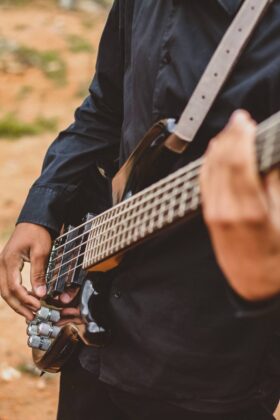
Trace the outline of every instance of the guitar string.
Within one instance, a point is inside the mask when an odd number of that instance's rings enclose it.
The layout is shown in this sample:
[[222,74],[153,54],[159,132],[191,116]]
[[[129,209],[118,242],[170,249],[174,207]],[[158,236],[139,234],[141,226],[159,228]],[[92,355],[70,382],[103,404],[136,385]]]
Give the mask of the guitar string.
[[[68,265],[74,260],[76,260],[75,261],[85,254],[81,254],[76,257],[77,258],[67,261],[61,266],[58,268],[61,269],[64,265]],[[140,214],[138,211],[138,214],[134,215],[127,221],[129,221],[133,220],[141,215],[141,211]],[[103,247],[104,249],[104,240],[102,244],[102,242],[97,244],[97,248]],[[124,231],[124,233],[122,230],[121,235],[122,235],[127,232],[129,233],[131,229],[129,228]],[[161,204],[161,205],[168,200],[170,200],[170,197],[166,197]],[[66,253],[56,258],[61,260],[66,254]],[[78,248],[82,247],[87,241],[79,244]],[[99,256],[105,254],[103,250],[101,254],[97,254],[96,258],[100,257]],[[102,224],[102,222],[99,226],[95,226],[93,230],[99,227],[99,229]],[[178,194],[182,195],[182,193],[178,192],[177,192],[175,196],[175,198]],[[108,223],[109,219],[108,220],[104,221],[103,225],[104,224]],[[72,249],[68,251],[68,253],[73,252],[74,249]],[[112,240],[112,238],[110,238],[106,240],[106,242]],[[103,235],[108,232],[106,231],[101,233]],[[273,133],[273,137],[275,137],[277,133]],[[57,268],[56,267],[55,269],[50,272],[53,272],[57,270]],[[84,235],[90,232],[91,231],[87,232],[84,232]],[[56,281],[60,280],[59,279],[58,277],[55,281]],[[73,239],[77,241],[77,237]],[[169,189],[174,187],[175,186],[171,186]],[[119,224],[121,225],[124,223],[122,222]],[[87,221],[88,224],[91,221]],[[63,273],[64,276],[67,273]],[[66,243],[63,245],[66,246]],[[79,267],[75,267],[75,269],[77,268]],[[190,198],[193,199],[193,197]],[[125,211],[128,212],[128,210]],[[119,217],[119,215],[116,216]],[[139,203],[138,206],[139,208]],[[147,210],[146,208],[145,211]],[[94,242],[94,237],[93,240]]]
[[[258,137],[260,137],[264,134],[270,129],[274,126],[276,126],[280,124],[279,120],[280,116],[280,112],[278,112],[264,121],[259,124],[257,128],[257,135],[256,144],[258,144]],[[79,229],[87,224],[90,221],[87,221],[82,224],[74,228],[73,228],[72,232]],[[57,240],[60,240],[68,234],[70,232],[65,232],[58,237]],[[119,203],[119,204],[114,207],[116,207],[123,203]],[[103,214],[107,212],[108,210],[103,213]]]
[[[106,229],[107,225],[111,231],[113,226],[110,226],[115,219],[118,223],[117,227],[122,226],[125,221],[119,220],[122,216],[131,213],[132,210],[144,204],[145,200],[141,200],[143,201],[139,203],[132,202],[132,206],[127,205],[127,203],[119,203],[124,205],[124,210],[116,214],[115,209],[109,209],[107,214],[102,214],[100,218],[100,223],[94,224],[88,231],[84,231],[82,234],[75,237],[60,246],[64,248],[68,247],[70,242],[77,242],[78,239],[83,237],[86,235],[92,235],[94,231],[100,235],[101,237],[107,234],[107,230],[103,231],[103,225]],[[185,170],[183,176],[187,176],[190,178],[187,180],[189,184],[192,177],[196,176],[196,171],[192,169],[196,166],[199,170],[201,162],[199,158],[197,161],[193,162],[192,168],[180,168]],[[82,247],[88,240],[84,241],[86,242],[81,242],[75,247],[65,252],[54,259],[52,263],[59,260],[61,261],[66,255],[72,253],[77,249]],[[175,188],[173,184],[167,191],[161,191],[160,189],[156,189],[149,191],[150,195],[154,193],[154,195],[161,195],[168,192],[168,190]],[[129,222],[139,216],[134,214],[125,222]],[[104,247],[104,242],[100,241],[95,245],[98,247]],[[69,264],[72,261],[66,261],[63,265]],[[275,138],[277,133],[273,133],[272,137]],[[115,237],[107,239],[107,241],[113,240]],[[73,234],[73,230],[67,233],[69,234]],[[95,237],[88,242],[94,241]],[[57,253],[58,248],[54,249]],[[87,223],[93,223],[88,220]],[[178,184],[183,181],[179,180]],[[164,201],[168,200],[167,196]],[[112,214],[110,218],[110,210]],[[105,217],[109,214],[109,218]],[[92,249],[88,251],[92,253]],[[151,198],[147,195],[148,199]],[[139,192],[143,194],[143,191]],[[91,219],[95,221],[95,218]],[[263,146],[261,143],[261,147]],[[135,199],[135,195],[133,198]],[[167,184],[167,182],[164,183]],[[155,197],[152,198],[155,199]]]
[[[70,269],[62,275],[59,275],[58,277],[51,280],[47,283],[49,285],[60,280],[62,276],[67,276],[72,272],[78,268],[83,266],[83,263],[80,264],[74,268]],[[112,249],[113,251],[116,246],[117,245],[117,249],[113,252],[117,252],[126,246],[126,243],[120,243],[113,246]],[[85,252],[81,254],[78,257],[73,259],[75,261],[82,257],[87,253]],[[174,210],[174,214],[176,211],[180,206],[180,204],[176,203]],[[276,162],[280,157],[280,153],[278,153],[277,156],[277,160],[274,161]],[[171,221],[173,221],[177,218],[180,218],[175,214],[173,220]],[[198,192],[195,196],[195,197],[199,197],[200,195]],[[139,224],[132,228],[136,228],[140,224],[141,226],[141,221]],[[186,212],[190,209],[186,207],[185,212]],[[185,204],[187,205],[191,202],[189,201]],[[167,225],[173,222],[169,222],[165,224]],[[132,243],[137,241],[138,237],[134,242],[132,239]],[[194,210],[195,210],[200,206],[197,206]],[[183,217],[187,214],[183,214],[185,215],[180,217]],[[68,263],[68,265],[71,261],[71,259]],[[100,257],[98,255],[96,258]],[[158,215],[155,216],[158,217]],[[164,210],[167,211],[169,210]]]
[[[163,196],[161,202],[156,203],[157,206],[162,205],[167,201],[180,194],[179,199],[186,192],[190,193],[189,189],[194,187],[191,185],[187,185],[186,191],[179,191],[174,195],[172,192],[174,185],[170,185],[166,191],[157,191],[158,194],[161,195],[171,190],[171,198],[169,194],[167,197]],[[123,232],[118,233],[114,236],[107,239],[99,242],[95,244],[95,249],[97,249],[104,246],[106,242],[112,242],[114,238],[129,232],[131,231],[131,226],[127,229],[121,231]],[[85,242],[81,242],[77,247],[71,249],[65,253],[56,258],[56,260],[62,260],[64,256],[71,253],[75,250],[81,247],[87,243],[96,241],[96,238],[92,238],[90,241],[86,240]],[[147,210],[147,206],[143,211],[139,204],[135,208],[140,207],[140,212],[132,215],[127,221],[127,223],[130,222],[141,215],[141,214],[153,209],[153,203]],[[98,232],[101,237],[107,236],[106,234],[112,231],[114,229],[110,226],[108,226],[109,229]],[[64,266],[69,264],[74,260],[73,259],[66,261],[60,266],[60,270]],[[95,227],[90,231],[87,232],[87,234],[93,233],[95,229],[96,230],[100,230],[100,225],[99,228]],[[107,219],[103,224],[106,229],[108,223],[111,219]],[[123,226],[124,221],[119,221],[117,227]],[[187,203],[194,199],[194,195],[188,198]],[[49,271],[49,275],[50,274],[57,270],[57,266],[54,269]],[[87,253],[93,252],[94,248],[87,250]],[[80,257],[85,254],[80,254],[75,257],[75,259]],[[176,183],[180,185],[183,180],[179,180],[181,181]],[[126,213],[129,213],[130,209],[126,209]],[[105,254],[103,248],[101,255]],[[119,218],[118,214],[115,218]]]
[[[161,200],[151,204],[143,209],[139,208],[139,211],[135,214],[131,215],[131,217],[126,221],[127,227],[123,229],[120,233],[118,231],[115,235],[111,235],[108,239],[108,234],[113,230],[110,228],[100,233],[99,237],[101,237],[101,241],[99,243],[95,243],[97,238],[93,237],[88,240],[88,251],[87,249],[88,254],[93,253],[95,249],[96,251],[100,248],[104,247],[109,242],[113,242],[115,238],[117,238],[121,235],[125,235],[126,233],[131,231],[134,227],[129,226],[128,224],[133,221],[140,216],[146,215],[149,210],[154,211],[155,207],[159,207],[155,216],[158,216],[161,212],[161,207],[165,203],[169,203],[173,199],[181,201],[184,194],[188,193],[189,196],[193,188],[193,185],[188,185],[186,189],[183,185],[184,190],[173,192],[173,187],[171,187],[171,193],[166,197]],[[193,195],[187,198],[190,204],[193,200]],[[119,226],[123,226],[124,222],[120,222]],[[93,242],[93,248],[91,249],[89,248]],[[106,238],[107,235],[107,239],[102,240],[102,236]],[[180,205],[181,203],[176,202],[177,205]],[[170,209],[166,209],[163,211],[167,211]],[[113,232],[118,229],[116,227]],[[169,208],[172,209],[172,207]]]
[[[158,186],[158,185],[152,184],[151,186],[145,189],[134,195],[130,198],[107,210],[101,214],[93,218],[86,223],[101,220],[101,223],[95,224],[92,228],[92,230],[99,228],[110,221],[113,221],[120,216],[121,216],[147,200],[147,194],[155,192],[156,194],[158,190],[157,188],[163,187],[163,185]],[[182,170],[185,168],[179,168],[182,173],[179,176],[177,170],[176,172],[177,176],[173,178],[176,178],[182,176],[192,175],[196,176],[196,169],[199,169],[201,166],[201,157],[192,163],[196,163],[200,166],[189,168],[189,165],[186,166],[190,169],[186,172]],[[86,233],[89,233],[91,230],[85,232],[57,247],[56,251],[81,237]],[[114,211],[122,207],[124,207],[123,211],[114,214]],[[102,221],[110,212],[112,213],[112,217]],[[136,202],[140,195],[142,195],[143,201],[141,202]],[[171,181],[169,179],[162,184],[167,184]],[[167,178],[176,173],[174,172],[165,178]],[[74,230],[69,231],[68,234],[72,234]],[[84,225],[80,225],[79,228],[80,228]],[[57,240],[61,239],[59,237]],[[133,204],[130,206],[128,205]]]
[[[119,208],[117,207],[124,207],[124,212],[126,212],[130,209],[128,207],[132,200],[127,200],[124,202],[122,202],[112,208],[109,209],[102,213],[102,214],[92,218],[92,219],[77,227],[57,238],[58,242],[64,236],[71,234],[76,230],[79,229],[88,223],[92,223],[94,221],[94,225],[91,229],[95,229],[107,223],[111,220],[113,220],[118,217],[122,214],[122,212],[116,213]],[[81,237],[87,232],[82,232],[81,234],[67,241],[56,248],[56,252],[60,248],[64,248],[71,242],[77,241]],[[257,147],[257,153],[262,147],[266,145],[262,140],[269,140],[268,136],[266,136],[265,139],[261,139],[262,141],[260,144],[260,138],[257,137],[256,141]],[[106,218],[110,212],[112,213],[111,218]],[[276,133],[274,133],[270,136],[273,138],[275,137]],[[269,127],[271,127],[274,125],[266,123]],[[136,194],[131,199],[137,199]],[[264,130],[259,130],[259,133],[262,133]],[[194,167],[188,169],[191,171]],[[140,191],[139,194],[143,193],[143,191]],[[195,164],[199,159],[193,163]],[[180,169],[186,169],[185,167]],[[149,187],[155,187],[153,185]],[[264,125],[265,123],[261,123]],[[172,175],[176,173],[170,174]]]
[[[76,270],[78,268],[83,266],[83,263],[82,263],[73,268],[69,269],[68,271],[51,280],[48,282],[47,283],[48,286],[52,284],[53,283],[58,282],[63,276],[67,276],[72,272]],[[81,257],[85,255],[87,253],[85,252],[81,254],[80,255],[78,258],[75,258],[71,261],[77,260]],[[171,222],[167,223],[165,224],[167,225],[173,223]],[[125,244],[124,244],[120,246],[123,247],[125,247]],[[179,209],[179,207],[181,206],[177,205],[177,209]],[[43,278],[46,277],[42,275],[41,277]],[[185,215],[183,216],[178,216],[180,217],[184,217]],[[197,197],[199,195],[198,193]],[[176,211],[176,208],[175,209]],[[187,209],[186,210],[187,212]]]
[[[122,225],[125,221],[119,220],[121,216],[124,216],[128,214],[133,210],[138,207],[144,204],[152,198],[148,195],[142,199],[142,202],[131,202],[132,206],[128,206],[126,201],[119,204],[123,204],[124,210],[118,213],[115,213],[115,207],[108,210],[107,216],[111,210],[112,214],[110,218],[106,218],[103,212],[100,218],[101,222],[99,224],[95,224],[88,230],[66,242],[60,246],[55,249],[56,253],[60,248],[65,248],[72,242],[76,242],[80,238],[86,235],[87,236],[95,231],[100,234],[104,235],[107,231],[102,231],[102,227],[108,225],[108,223],[112,223],[117,219],[118,225]],[[185,177],[188,176],[189,178],[186,182],[190,182],[192,178],[197,176],[197,169],[200,169],[201,162],[202,158],[195,160],[196,165],[195,170],[191,171],[194,168],[188,170],[181,175]],[[167,191],[162,192],[160,189],[156,189],[149,191],[150,195],[153,194],[156,196],[161,195],[168,192],[168,190],[173,189],[175,185],[170,185]],[[64,256],[72,252],[85,244],[85,242],[81,242],[75,247],[63,253],[63,257]],[[52,262],[61,259],[61,254],[52,260]],[[185,181],[180,178],[176,176],[176,179],[178,179],[178,183]],[[113,230],[113,226],[109,226],[110,230]],[[92,221],[96,221],[96,218],[93,218]],[[72,234],[72,229],[68,234]],[[126,222],[130,222],[129,218]],[[86,223],[91,223],[91,220]],[[164,183],[168,184],[170,181]],[[271,136],[274,137],[275,133]],[[132,216],[135,217],[134,213]],[[165,186],[163,184],[162,188]],[[135,198],[135,196],[132,197]]]
[[[81,243],[76,247],[70,250],[58,257],[54,260],[52,260],[52,262],[56,261],[60,259],[67,254],[69,254],[75,250],[79,249],[81,247],[89,242],[88,239],[86,241]],[[170,200],[170,196],[168,196],[160,202],[159,200],[156,204],[158,206],[165,202]],[[127,223],[132,221],[135,217],[139,217],[139,212],[135,215],[135,214],[131,215],[131,217],[127,219]],[[109,226],[109,229],[103,231],[101,235],[104,235],[112,230],[112,227]],[[73,261],[73,259],[67,261],[60,266],[60,268],[61,268],[66,265]],[[147,211],[147,207],[140,209],[140,214],[144,213]],[[184,190],[178,191],[176,195],[183,195]],[[115,228],[123,225],[123,221],[120,221],[116,226]],[[49,271],[48,274],[53,272],[57,270],[57,266],[55,268]],[[187,185],[186,185],[182,187],[188,190],[191,186],[189,184],[187,189]],[[171,190],[171,198],[172,196],[172,192],[173,186],[170,186],[169,190],[167,190],[167,191]],[[187,203],[191,201],[192,197],[188,198],[188,199]],[[149,210],[154,206],[153,202],[149,208]],[[94,233],[94,228],[93,230],[91,233]],[[109,238],[110,241],[113,238]],[[106,226],[106,223],[103,225]],[[77,255],[74,259],[77,257],[78,259]],[[86,233],[89,234],[89,232]]]
[[[115,253],[126,246],[126,244],[124,241],[118,244],[114,244],[111,248]],[[67,275],[78,268],[84,265],[83,264],[83,263],[74,268],[69,270],[65,273],[63,275]],[[53,282],[57,282],[63,276],[59,275],[58,277],[48,282],[48,285],[52,284]],[[190,204],[192,200],[188,200],[186,203],[186,207],[185,211],[186,213],[189,209],[188,204]],[[180,209],[180,204],[176,203],[174,207],[175,207],[173,211],[175,212],[179,207]],[[84,252],[77,257],[72,260],[76,260],[84,256],[86,252]],[[136,225],[133,226],[134,229],[143,223],[141,222]],[[200,196],[199,192],[194,196],[191,198]],[[278,152],[276,161],[275,162],[279,159],[280,155]],[[171,221],[175,221],[176,215],[178,219],[178,215],[175,214],[173,220]],[[96,257],[97,258],[101,257],[99,253]],[[179,195],[184,195],[179,192],[175,195],[181,194]],[[156,218],[160,217],[157,213]],[[70,264],[71,260],[67,263]],[[139,217],[139,213],[138,215],[135,217]],[[168,212],[168,210],[163,210]],[[165,224],[169,224],[171,223],[167,223]],[[132,243],[134,242],[132,239]],[[134,240],[137,241],[137,239]]]
[[[124,243],[116,244],[112,247],[111,246],[111,250],[114,250],[114,252],[118,252],[118,251],[126,246],[126,243],[122,242]],[[83,263],[74,268],[69,270],[65,273],[62,275],[69,275],[70,273],[78,268],[83,266]],[[51,280],[48,284],[49,285],[57,281],[62,277],[60,275],[56,278]],[[173,210],[174,213],[180,208],[180,204],[176,203]],[[168,223],[166,223],[167,225],[171,223],[176,219],[176,215],[178,219],[179,216],[175,214],[173,218],[173,220]],[[278,153],[277,156],[277,160],[274,161],[276,162],[280,157],[280,153]],[[135,238],[135,240],[132,240],[132,243],[137,241],[138,238]],[[142,222],[140,221],[141,222],[137,225],[133,227],[135,229],[140,223],[140,226]],[[85,252],[78,257],[80,257],[84,256],[86,252]],[[199,197],[199,191],[195,196],[195,197]],[[186,207],[185,212],[186,212],[190,209]],[[199,206],[198,204],[194,210],[196,210]],[[100,255],[97,255],[96,258],[100,258]],[[185,204],[187,205],[190,203],[189,201]],[[182,217],[186,216],[186,214],[184,214],[184,216],[180,216]],[[118,248],[115,250],[116,246]],[[155,216],[158,217],[158,215]],[[169,210],[164,210],[167,211]]]

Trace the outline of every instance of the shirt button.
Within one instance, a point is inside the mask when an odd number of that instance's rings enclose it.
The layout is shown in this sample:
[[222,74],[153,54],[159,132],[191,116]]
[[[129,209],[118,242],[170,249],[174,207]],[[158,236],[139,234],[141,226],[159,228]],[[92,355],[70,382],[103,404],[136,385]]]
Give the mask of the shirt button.
[[171,61],[171,57],[169,52],[166,52],[162,60],[162,63],[165,64],[169,64]]
[[119,299],[121,296],[121,292],[120,291],[116,291],[116,293],[115,291],[113,295],[115,299]]

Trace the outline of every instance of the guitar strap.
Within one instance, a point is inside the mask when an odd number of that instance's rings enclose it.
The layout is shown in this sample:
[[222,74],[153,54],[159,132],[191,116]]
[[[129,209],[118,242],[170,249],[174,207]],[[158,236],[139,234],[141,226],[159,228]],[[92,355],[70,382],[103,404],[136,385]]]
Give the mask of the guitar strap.
[[187,105],[182,114],[175,129],[175,133],[179,138],[181,152],[187,147],[188,143],[192,142],[216,98],[238,60],[253,33],[253,31],[273,0],[245,0],[231,24],[222,39],[205,70]]

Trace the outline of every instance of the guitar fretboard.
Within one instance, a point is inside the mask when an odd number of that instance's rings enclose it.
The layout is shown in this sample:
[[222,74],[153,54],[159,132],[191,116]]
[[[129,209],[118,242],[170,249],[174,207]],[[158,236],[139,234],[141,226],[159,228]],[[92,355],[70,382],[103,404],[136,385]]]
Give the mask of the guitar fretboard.
[[[127,248],[148,237],[167,226],[173,224],[181,219],[185,219],[197,212],[201,204],[199,182],[199,173],[203,161],[203,157],[178,170],[128,199],[93,219],[84,257],[83,268],[87,269],[112,256],[119,253]],[[256,142],[256,150],[259,173],[264,173],[280,162],[280,146],[279,142],[280,118],[280,112],[258,126]]]

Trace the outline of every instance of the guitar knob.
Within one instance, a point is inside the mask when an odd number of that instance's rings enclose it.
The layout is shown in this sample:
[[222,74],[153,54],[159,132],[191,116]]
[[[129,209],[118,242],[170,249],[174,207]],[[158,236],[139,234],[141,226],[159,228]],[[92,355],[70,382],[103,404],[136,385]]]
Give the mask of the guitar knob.
[[37,311],[36,315],[37,319],[39,319],[43,321],[52,322],[56,323],[57,322],[60,320],[60,312],[56,310],[50,309],[46,307],[42,307]]
[[53,326],[49,324],[45,323],[42,323],[38,325],[38,335],[51,338],[56,338],[60,332],[61,328],[56,326]]
[[52,341],[51,340],[47,338],[34,335],[28,338],[28,346],[34,349],[38,349],[40,350],[47,351],[51,345],[52,343]]

